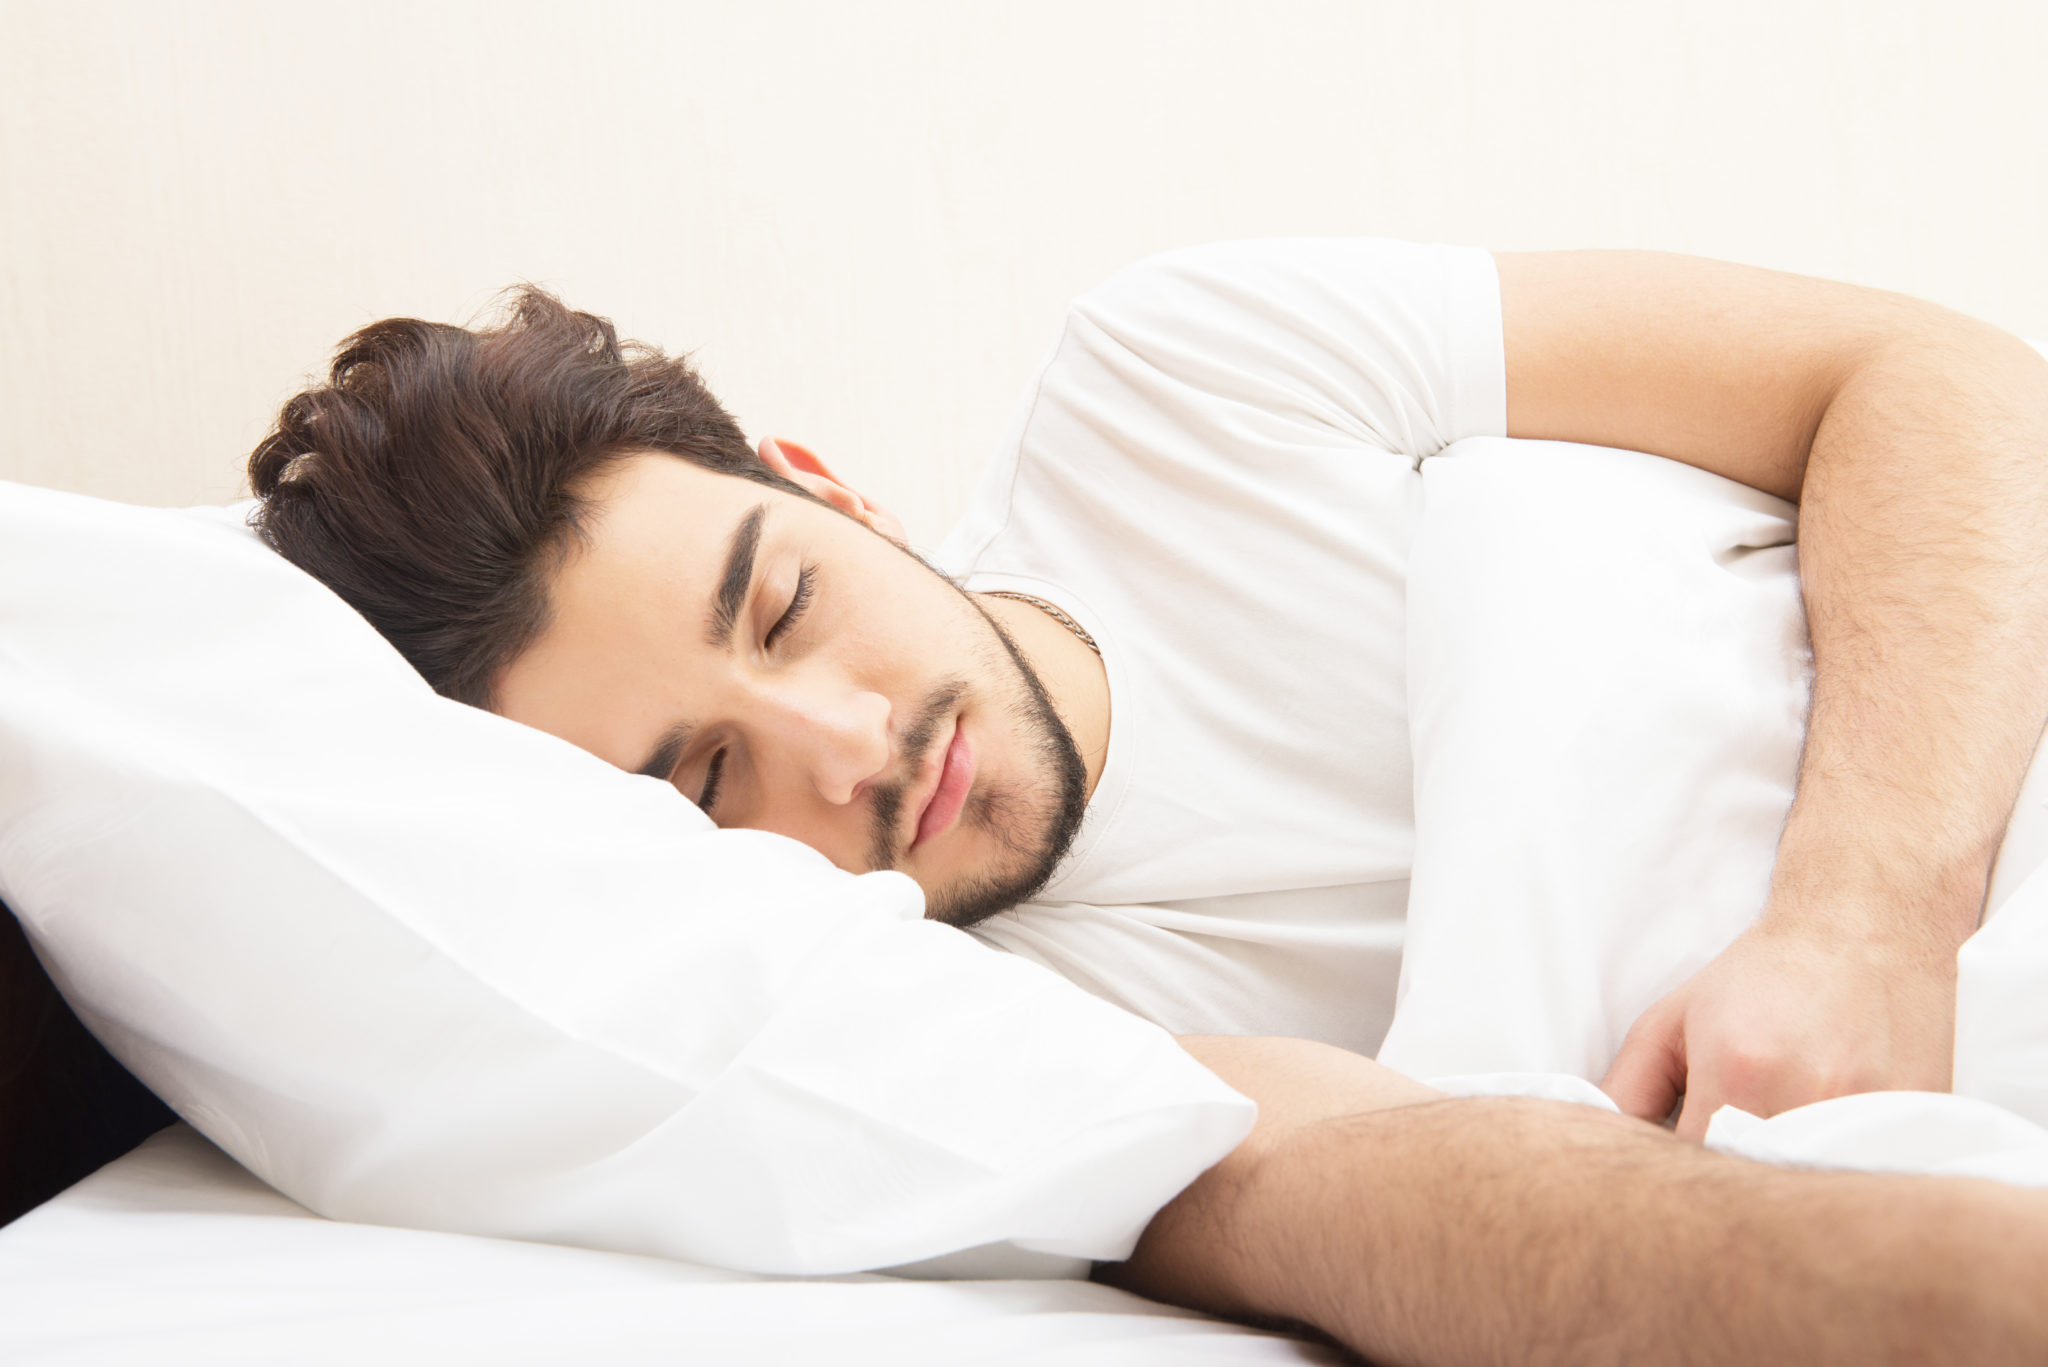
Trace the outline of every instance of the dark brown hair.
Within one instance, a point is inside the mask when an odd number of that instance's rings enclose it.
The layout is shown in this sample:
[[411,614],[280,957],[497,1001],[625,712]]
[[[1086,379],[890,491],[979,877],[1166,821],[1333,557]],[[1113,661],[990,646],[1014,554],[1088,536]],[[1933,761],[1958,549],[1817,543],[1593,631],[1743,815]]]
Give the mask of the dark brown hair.
[[581,491],[602,470],[633,451],[667,452],[704,468],[803,493],[760,462],[737,425],[687,363],[646,345],[620,342],[610,321],[569,308],[543,289],[514,289],[496,325],[471,329],[401,317],[374,323],[343,341],[327,380],[292,397],[247,463],[252,490],[263,501],[255,526],[273,549],[326,584],[371,622],[440,693],[477,706],[490,706],[493,680],[548,624],[548,582],[589,510]]

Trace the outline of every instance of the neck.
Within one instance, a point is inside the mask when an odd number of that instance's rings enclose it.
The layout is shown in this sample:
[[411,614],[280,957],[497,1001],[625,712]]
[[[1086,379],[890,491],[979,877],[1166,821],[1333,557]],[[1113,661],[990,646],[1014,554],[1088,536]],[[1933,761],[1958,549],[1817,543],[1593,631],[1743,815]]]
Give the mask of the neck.
[[1039,677],[1080,752],[1086,772],[1086,789],[1091,798],[1100,777],[1109,741],[1111,702],[1106,671],[1099,656],[1063,625],[1031,603],[977,593],[976,600],[1009,634]]

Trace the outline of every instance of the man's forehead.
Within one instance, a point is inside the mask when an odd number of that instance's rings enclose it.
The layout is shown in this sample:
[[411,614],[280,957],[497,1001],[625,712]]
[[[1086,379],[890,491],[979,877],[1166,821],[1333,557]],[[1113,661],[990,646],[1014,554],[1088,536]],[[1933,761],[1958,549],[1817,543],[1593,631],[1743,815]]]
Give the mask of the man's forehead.
[[677,541],[711,542],[706,555],[715,555],[738,517],[773,491],[752,480],[703,468],[683,458],[665,453],[640,453],[623,458],[578,490],[589,510],[593,530],[609,524],[623,530],[659,532]]
[[699,469],[678,457],[635,457],[580,490],[584,505],[575,532],[552,576],[560,607],[584,611],[614,594],[626,592],[707,593],[715,586],[734,532],[753,507],[774,503],[774,491],[755,482]]
[[[736,625],[753,575],[753,551],[772,520],[773,491],[749,481],[719,477],[673,457],[643,459],[584,490],[589,509],[570,552],[551,577],[548,620],[540,634],[499,676],[500,711],[577,743],[628,770],[668,772],[689,741],[677,696],[712,658],[711,627],[728,609]],[[734,552],[745,544],[745,564],[736,564]]]

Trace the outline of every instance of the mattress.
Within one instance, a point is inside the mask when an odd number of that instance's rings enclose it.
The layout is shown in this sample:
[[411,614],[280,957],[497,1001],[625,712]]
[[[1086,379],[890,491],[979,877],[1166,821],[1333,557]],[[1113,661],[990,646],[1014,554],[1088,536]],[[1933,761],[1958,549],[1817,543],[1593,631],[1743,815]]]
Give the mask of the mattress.
[[188,1127],[178,1124],[0,1232],[0,1363],[41,1364],[433,1363],[548,1364],[889,1364],[1291,1364],[1344,1362],[1335,1348],[1225,1323],[1090,1283],[1070,1281],[925,1282],[870,1274],[819,1280],[761,1278],[653,1258],[487,1238],[340,1223],[319,1218],[269,1189]]

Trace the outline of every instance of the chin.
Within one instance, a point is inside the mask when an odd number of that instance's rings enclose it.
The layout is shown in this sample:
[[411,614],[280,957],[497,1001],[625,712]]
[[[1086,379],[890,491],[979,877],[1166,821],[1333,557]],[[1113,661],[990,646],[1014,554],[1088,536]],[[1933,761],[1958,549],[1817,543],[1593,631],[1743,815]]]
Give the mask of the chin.
[[1032,899],[1050,879],[1065,844],[1057,851],[1050,850],[1044,838],[1044,815],[1027,823],[1034,838],[1030,843],[1001,832],[1014,832],[1021,823],[1013,819],[992,827],[982,827],[978,810],[972,830],[983,857],[963,860],[964,870],[947,876],[918,879],[926,892],[927,918],[966,928]]

